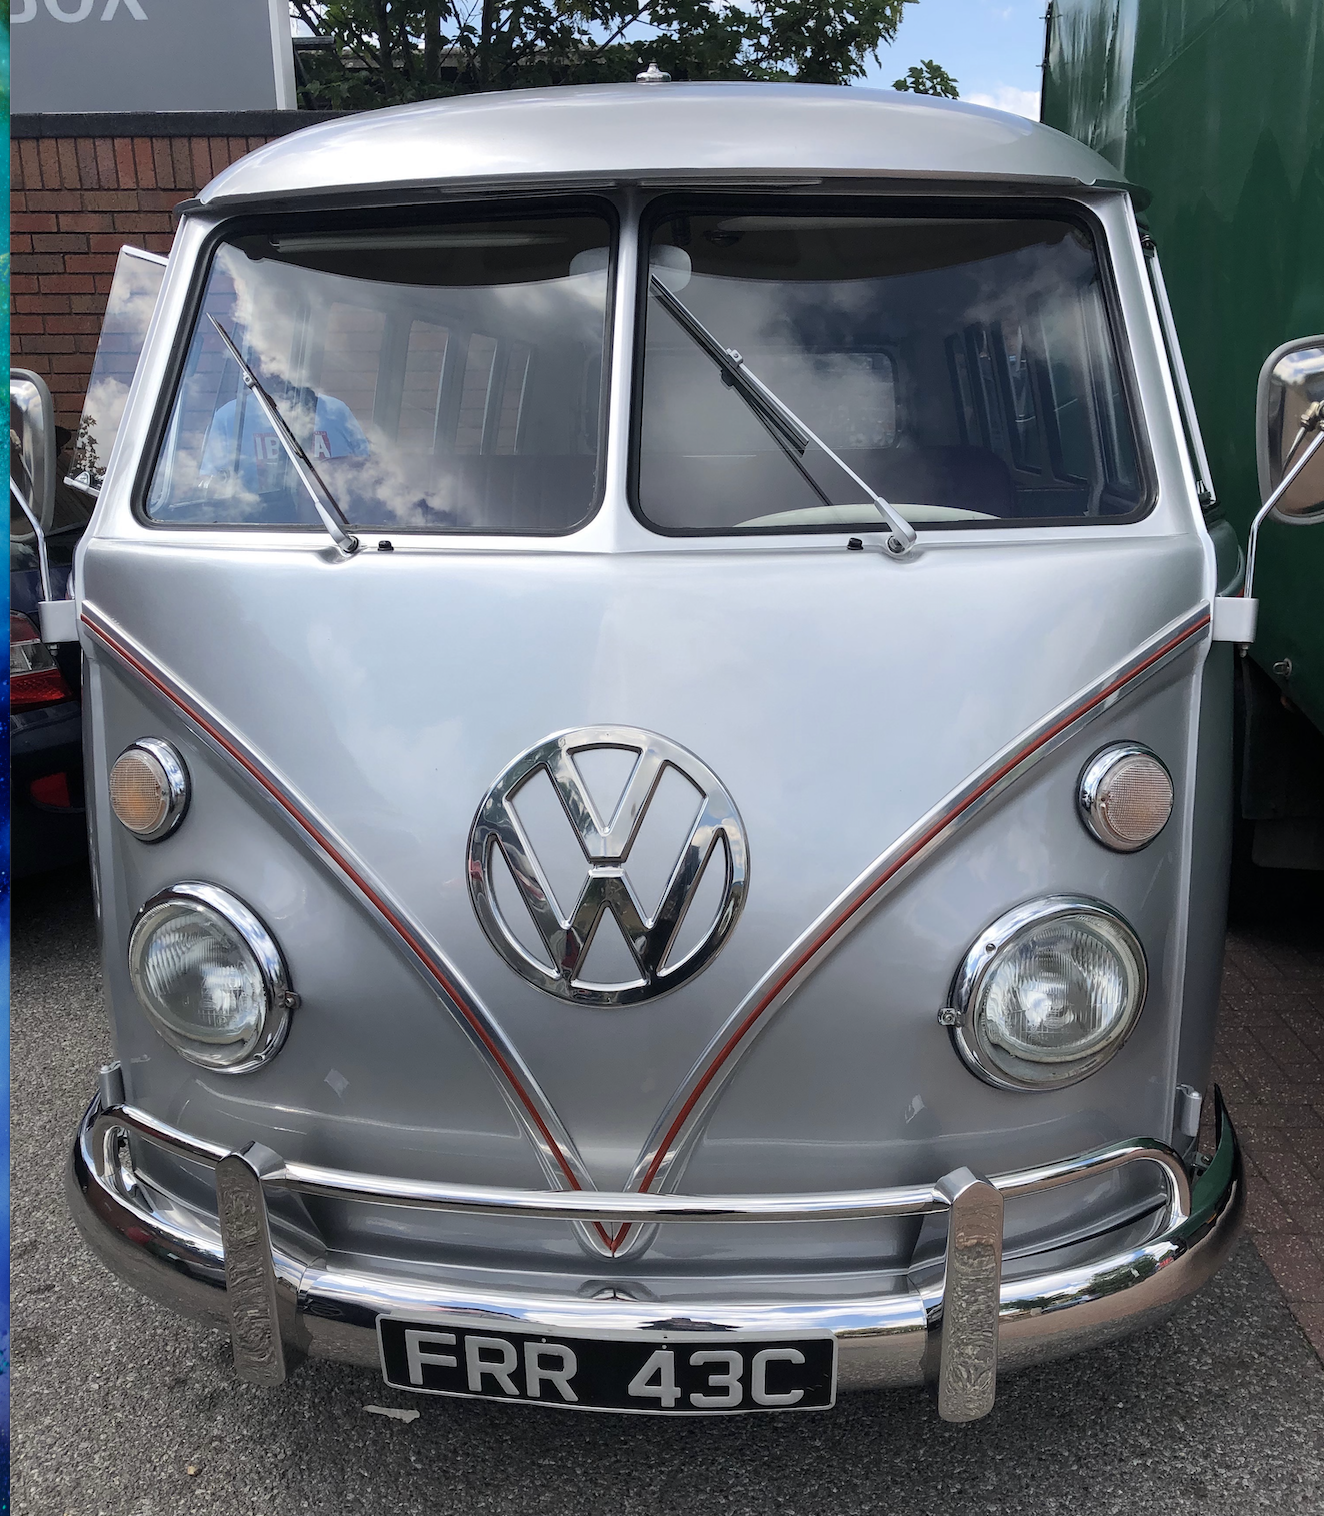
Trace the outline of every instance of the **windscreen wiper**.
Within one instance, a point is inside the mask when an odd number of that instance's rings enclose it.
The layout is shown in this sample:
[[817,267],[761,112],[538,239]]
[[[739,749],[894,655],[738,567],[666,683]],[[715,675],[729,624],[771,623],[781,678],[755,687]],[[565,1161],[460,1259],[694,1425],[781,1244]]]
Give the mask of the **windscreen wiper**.
[[314,506],[336,546],[347,558],[359,550],[359,539],[348,529],[350,525],[348,518],[323,481],[305,451],[280,414],[273,400],[243,357],[235,343],[214,316],[209,314],[209,319],[240,370],[246,384],[274,429],[277,437],[313,501]]
[[885,547],[893,556],[905,556],[918,542],[915,528],[865,482],[847,463],[751,371],[738,350],[725,348],[654,272],[650,274],[650,290],[672,317],[716,365],[726,383],[734,389],[824,503],[833,505],[802,460],[811,443],[819,449],[867,495],[892,530]]

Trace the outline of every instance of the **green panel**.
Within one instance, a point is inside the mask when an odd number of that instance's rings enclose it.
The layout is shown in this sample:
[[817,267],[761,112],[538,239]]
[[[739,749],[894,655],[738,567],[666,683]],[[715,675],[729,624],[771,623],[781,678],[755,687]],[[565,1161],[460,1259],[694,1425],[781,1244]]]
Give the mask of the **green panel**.
[[[1155,196],[1146,216],[1158,244],[1221,505],[1243,540],[1259,500],[1253,425],[1259,369],[1270,351],[1289,339],[1324,333],[1324,5],[1318,0],[1057,0],[1053,7],[1044,96],[1044,121],[1091,144]],[[1286,655],[1293,660],[1292,697],[1320,728],[1324,725],[1324,531],[1268,524],[1262,533],[1255,591],[1262,605],[1254,656],[1267,668]]]

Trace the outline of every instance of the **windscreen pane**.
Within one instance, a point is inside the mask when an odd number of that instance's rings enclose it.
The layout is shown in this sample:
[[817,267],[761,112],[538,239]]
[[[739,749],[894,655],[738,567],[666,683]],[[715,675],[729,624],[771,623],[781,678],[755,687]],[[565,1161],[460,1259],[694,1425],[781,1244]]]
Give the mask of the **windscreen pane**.
[[667,209],[652,225],[649,256],[652,273],[827,446],[789,449],[654,293],[647,304],[636,464],[638,509],[652,525],[678,532],[878,529],[882,516],[830,456],[829,449],[918,527],[1033,522],[1089,522],[1132,516],[1146,500],[1095,248],[1075,221],[1035,217],[828,214],[811,207],[717,208],[707,205]]
[[164,277],[165,260],[131,247],[120,249],[78,430],[73,440],[69,477],[86,490],[99,491]]
[[570,531],[589,517],[597,494],[611,234],[605,215],[570,214],[330,231],[263,231],[224,242],[216,251],[146,506],[150,519],[170,524],[311,525],[319,518],[279,439],[225,348],[213,321],[230,336],[353,525],[375,529],[540,534]]

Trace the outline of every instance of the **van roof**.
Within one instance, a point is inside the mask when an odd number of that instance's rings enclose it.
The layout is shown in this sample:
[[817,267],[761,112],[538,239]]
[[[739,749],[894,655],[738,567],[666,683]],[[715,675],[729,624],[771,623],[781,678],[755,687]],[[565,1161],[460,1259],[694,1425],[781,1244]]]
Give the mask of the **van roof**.
[[959,101],[854,87],[751,83],[597,85],[475,94],[367,112],[304,128],[257,149],[213,178],[190,208],[225,208],[260,197],[335,199],[433,187],[471,189],[557,184],[600,185],[607,181],[714,183],[795,177],[980,182],[992,185],[1121,188],[1124,183],[1113,165],[1072,138],[1027,119]]

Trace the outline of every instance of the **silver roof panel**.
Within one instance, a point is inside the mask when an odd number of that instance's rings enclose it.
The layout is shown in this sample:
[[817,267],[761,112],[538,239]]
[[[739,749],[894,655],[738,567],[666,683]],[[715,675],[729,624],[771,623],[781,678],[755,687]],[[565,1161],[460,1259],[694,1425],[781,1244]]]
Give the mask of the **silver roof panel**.
[[202,190],[199,202],[219,208],[255,197],[333,196],[395,188],[650,179],[817,177],[984,180],[997,182],[1119,187],[1116,168],[1065,134],[1019,117],[966,103],[855,87],[736,83],[586,86],[478,94],[389,108],[312,126],[269,143],[227,168]]

